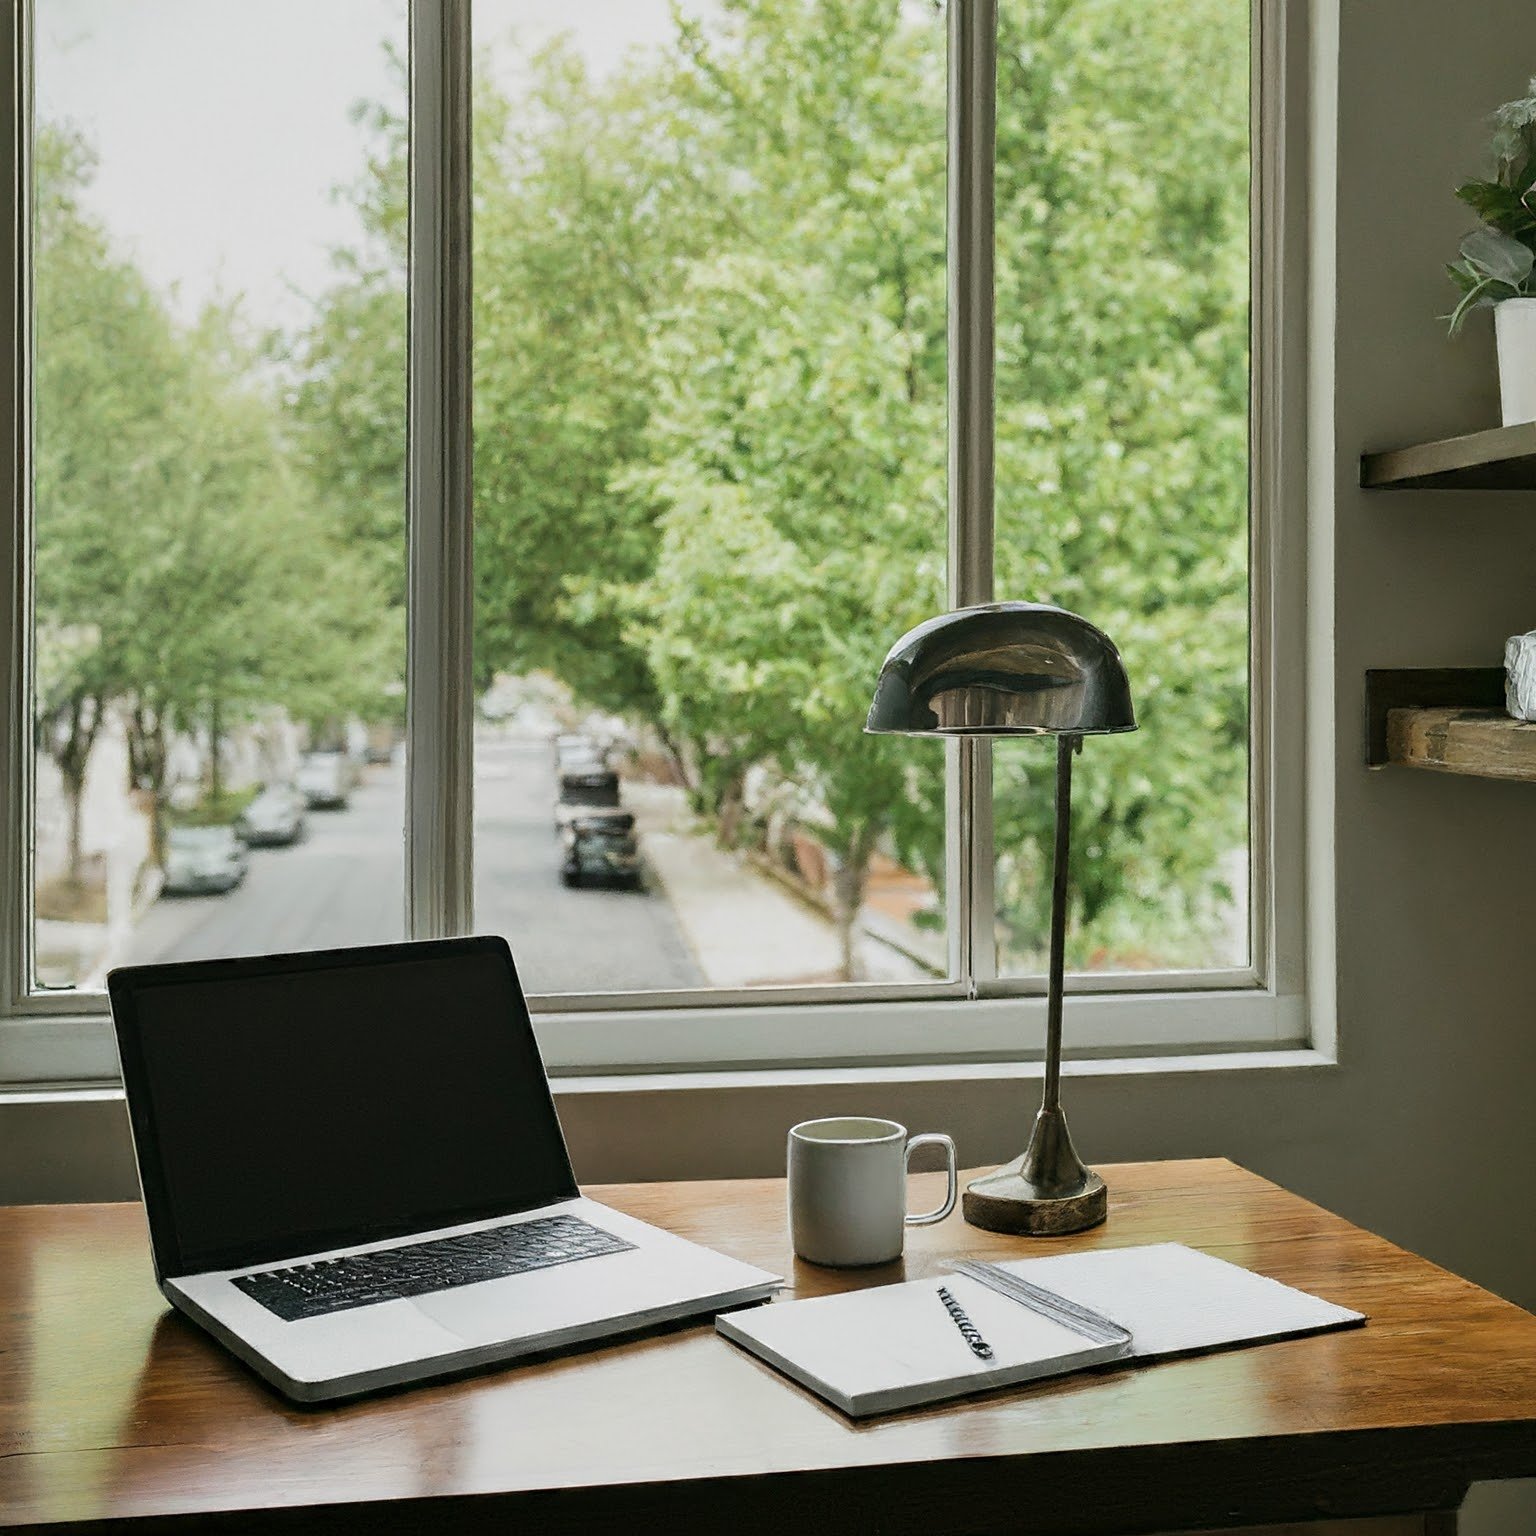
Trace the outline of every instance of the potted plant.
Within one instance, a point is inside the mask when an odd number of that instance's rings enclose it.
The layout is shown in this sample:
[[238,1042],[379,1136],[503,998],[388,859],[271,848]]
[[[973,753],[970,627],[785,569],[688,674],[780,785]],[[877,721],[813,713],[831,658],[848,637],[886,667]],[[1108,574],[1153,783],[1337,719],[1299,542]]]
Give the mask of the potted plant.
[[1456,196],[1475,211],[1482,222],[1461,241],[1459,259],[1447,267],[1462,296],[1449,318],[1451,335],[1457,334],[1471,309],[1494,306],[1503,422],[1505,426],[1536,420],[1536,193],[1536,79],[1532,79],[1526,96],[1502,105],[1494,115],[1493,153],[1495,169],[1491,180],[1469,180],[1456,189]]

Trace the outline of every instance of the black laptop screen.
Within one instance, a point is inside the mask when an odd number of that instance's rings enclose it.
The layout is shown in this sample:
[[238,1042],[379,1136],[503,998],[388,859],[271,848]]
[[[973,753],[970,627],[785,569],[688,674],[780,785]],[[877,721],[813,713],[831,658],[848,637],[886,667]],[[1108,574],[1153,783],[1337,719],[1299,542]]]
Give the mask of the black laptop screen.
[[504,945],[494,940],[466,940],[299,957],[142,968],[113,974],[112,997],[148,1210],[161,1271],[173,1274],[259,1262],[529,1208],[577,1193],[519,985]]

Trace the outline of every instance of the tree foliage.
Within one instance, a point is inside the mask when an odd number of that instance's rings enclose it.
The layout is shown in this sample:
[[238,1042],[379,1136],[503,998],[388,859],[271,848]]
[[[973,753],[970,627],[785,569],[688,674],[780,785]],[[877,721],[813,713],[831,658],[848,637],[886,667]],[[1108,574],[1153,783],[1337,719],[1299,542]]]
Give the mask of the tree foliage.
[[[476,489],[478,672],[552,670],[593,703],[660,723],[693,771],[698,801],[735,838],[741,784],[752,766],[772,764],[839,859],[845,920],[859,901],[868,855],[882,837],[936,877],[942,866],[941,772],[934,753],[857,734],[871,679],[889,640],[942,603],[943,532],[943,47],[941,6],[882,0],[727,0],[706,24],[679,16],[671,45],[593,81],[572,48],[556,42],[534,58],[515,101],[482,82],[477,104]],[[1246,717],[1246,79],[1235,0],[1151,10],[1120,0],[1041,0],[1003,10],[998,124],[998,590],[1082,610],[1118,638],[1139,688],[1144,734],[1085,756],[1075,814],[1079,950],[1193,958],[1220,916],[1222,861],[1244,841]],[[1004,942],[1026,957],[1042,935],[1050,811],[1048,755],[1018,751],[999,759],[1000,912]],[[338,292],[324,323],[340,336],[383,267]],[[364,196],[381,229],[393,204],[378,186]],[[365,455],[341,453],[338,473],[368,477]],[[373,357],[344,359],[341,379],[377,365],[377,330]]]
[[60,765],[72,821],[71,875],[79,876],[78,809],[91,750],[110,709],[124,714],[136,784],[163,796],[169,733],[204,731],[217,790],[218,738],[241,719],[274,706],[310,721],[374,709],[398,671],[399,641],[360,544],[328,517],[302,472],[259,340],[246,336],[237,310],[211,308],[193,325],[180,324],[134,266],[117,254],[81,199],[91,172],[91,157],[77,136],[45,129],[37,153],[36,580],[39,738]]
[[643,451],[616,483],[639,492],[661,536],[654,565],[628,592],[630,641],[644,656],[662,699],[663,718],[728,788],[751,764],[769,762],[792,788],[800,817],[832,851],[845,972],[853,973],[852,933],[871,853],[893,837],[911,862],[939,874],[943,861],[942,754],[859,733],[878,659],[895,636],[942,605],[945,538],[942,213],[942,59],[932,27],[879,0],[832,5],[730,4],[718,33],[684,28],[674,62],[673,113],[701,126],[695,150],[714,165],[734,218],[686,268],[676,300],[650,319],[646,356],[652,382]]
[[[548,670],[592,704],[657,726],[672,744],[725,842],[757,835],[741,822],[741,785],[765,766],[834,855],[845,939],[877,845],[940,880],[944,837],[942,756],[934,745],[864,737],[858,729],[883,652],[904,629],[942,607],[945,549],[944,14],[937,0],[722,0],[701,21],[678,9],[669,41],[598,77],[560,40],[532,55],[511,87],[482,72],[475,105],[476,676]],[[1001,8],[997,167],[997,593],[1079,610],[1120,642],[1144,727],[1135,737],[1087,744],[1074,807],[1075,957],[1109,963],[1202,961],[1220,953],[1229,879],[1244,846],[1247,797],[1247,9],[1236,0],[1033,0]],[[360,644],[349,615],[403,607],[405,124],[379,104],[365,114],[378,149],[354,196],[368,233],[290,354],[284,424],[242,386],[215,387],[208,441],[228,442],[242,496],[285,506],[357,554],[335,562],[339,647]],[[1019,743],[998,751],[999,933],[1011,964],[1033,963],[1043,940],[1049,880],[1051,754]],[[235,646],[182,663],[231,701],[325,685],[288,660],[258,678]],[[168,399],[209,342],[176,334],[150,304],[138,345],[153,387],[164,352]],[[224,562],[276,560],[249,529],[210,548]],[[238,445],[275,431],[291,452],[287,466],[259,468]],[[173,475],[144,505],[191,505]],[[205,579],[228,595],[240,582],[223,566]],[[203,646],[223,644],[211,614]],[[133,317],[132,283],[115,302]]]
[[[1232,0],[1184,0],[1176,7],[1143,7],[1117,0],[1055,0],[1001,9],[998,135],[998,593],[1055,602],[1093,620],[1117,641],[1130,673],[1141,729],[1133,736],[1087,743],[1074,777],[1073,878],[1077,959],[1204,963],[1220,927],[1233,855],[1246,842],[1248,695],[1247,555],[1248,241],[1246,11]],[[1009,743],[997,748],[998,880],[1004,944],[1023,959],[1040,949],[1048,908],[1052,754]]]

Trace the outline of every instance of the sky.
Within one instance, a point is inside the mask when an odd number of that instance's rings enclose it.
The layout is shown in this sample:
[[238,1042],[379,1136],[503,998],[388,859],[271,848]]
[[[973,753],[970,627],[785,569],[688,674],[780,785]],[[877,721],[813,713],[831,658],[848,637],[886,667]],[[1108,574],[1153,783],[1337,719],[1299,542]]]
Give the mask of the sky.
[[[354,181],[364,164],[365,138],[348,116],[353,103],[367,98],[404,105],[402,87],[388,69],[386,44],[407,50],[405,0],[36,0],[36,109],[39,122],[71,122],[97,150],[100,164],[87,203],[106,224],[120,253],[133,258],[154,284],[174,294],[177,311],[189,318],[211,297],[244,293],[248,316],[256,323],[297,326],[330,276],[329,249],[358,237],[357,219],[333,191]],[[668,0],[477,0],[474,16],[476,50],[488,50],[493,69],[510,74],[518,57],[559,32],[570,32],[594,73],[607,73],[632,48],[653,45],[670,33]]]

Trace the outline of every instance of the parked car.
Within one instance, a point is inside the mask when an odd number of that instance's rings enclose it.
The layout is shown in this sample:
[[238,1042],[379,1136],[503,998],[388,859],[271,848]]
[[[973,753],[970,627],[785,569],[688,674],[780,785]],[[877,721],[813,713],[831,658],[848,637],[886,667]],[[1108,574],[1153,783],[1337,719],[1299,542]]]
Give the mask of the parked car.
[[602,771],[608,767],[606,749],[590,737],[580,734],[571,733],[557,736],[555,740],[556,772],[561,776],[571,773]]
[[295,777],[295,786],[305,799],[310,808],[346,808],[354,781],[355,769],[343,752],[312,752],[303,759]]
[[638,844],[634,832],[634,816],[628,813],[610,812],[596,816],[576,815],[561,832],[564,854],[561,872],[562,882],[569,887],[591,882],[640,889],[642,882]]
[[233,825],[177,826],[169,829],[164,872],[164,890],[173,893],[220,893],[230,891],[246,877],[249,856]]
[[590,767],[560,774],[559,795],[555,810],[556,830],[562,829],[580,814],[607,811],[618,811],[620,807],[619,779],[616,773],[604,767]]
[[236,824],[237,833],[248,846],[292,844],[304,834],[307,803],[304,796],[289,783],[266,786],[247,807]]

